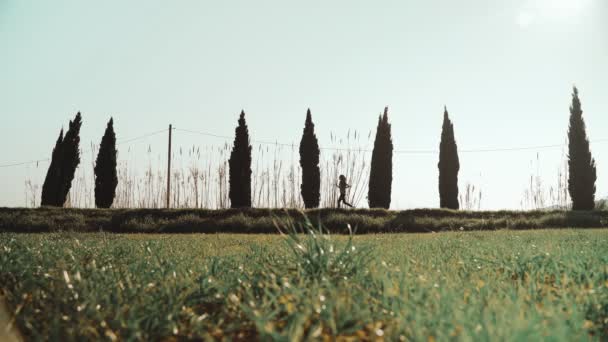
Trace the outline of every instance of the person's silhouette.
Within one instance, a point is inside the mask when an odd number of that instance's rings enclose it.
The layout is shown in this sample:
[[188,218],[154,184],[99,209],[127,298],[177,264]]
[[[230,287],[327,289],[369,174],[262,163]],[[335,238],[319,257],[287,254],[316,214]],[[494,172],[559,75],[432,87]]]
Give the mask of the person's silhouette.
[[340,192],[340,196],[338,200],[338,208],[340,208],[341,203],[343,203],[348,206],[352,208],[353,206],[350,204],[346,202],[346,189],[351,187],[350,185],[346,183],[346,178],[344,175],[340,175],[339,178],[339,182],[337,186],[339,188]]

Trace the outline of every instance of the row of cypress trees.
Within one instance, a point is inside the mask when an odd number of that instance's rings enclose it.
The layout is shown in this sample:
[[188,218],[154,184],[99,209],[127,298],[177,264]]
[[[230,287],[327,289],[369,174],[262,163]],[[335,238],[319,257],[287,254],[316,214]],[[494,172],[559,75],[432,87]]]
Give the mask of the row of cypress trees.
[[[595,206],[595,183],[597,179],[595,161],[591,155],[577,87],[574,87],[570,112],[570,123],[568,132],[569,142],[569,182],[568,186],[573,210],[592,210]],[[386,107],[383,114],[379,116],[371,162],[368,195],[368,204],[370,208],[389,208],[391,203],[393,146],[391,134],[391,125],[388,119],[388,107]],[[230,172],[230,200],[233,208],[251,207],[251,148],[244,110],[242,111],[236,128],[234,144],[229,162]],[[459,201],[458,176],[460,164],[453,125],[446,106],[444,111],[438,162],[440,207],[449,209],[458,210],[460,206]],[[315,133],[310,109],[308,109],[299,150],[302,173],[301,194],[306,208],[317,208],[320,203],[320,174],[319,163],[320,149]]]
[[[50,165],[42,187],[41,206],[63,207],[66,202],[76,170],[80,162],[80,129],[82,125],[82,117],[79,111],[74,120],[69,122],[68,130],[64,137],[63,128],[53,150]],[[108,123],[100,144],[94,169],[95,179],[95,205],[99,208],[110,208],[113,202],[118,181],[116,168],[117,162],[116,140],[112,117]]]
[[[568,133],[569,143],[569,179],[568,188],[572,202],[572,210],[594,210],[597,175],[595,161],[591,154],[582,110],[577,88],[574,86],[570,111],[570,121]],[[79,152],[80,132],[82,120],[80,111],[70,125],[64,137],[63,128],[53,150],[51,161],[42,190],[41,206],[63,206],[66,201],[76,169],[80,162]],[[368,195],[368,204],[370,208],[389,208],[391,203],[393,146],[387,106],[383,114],[379,116],[371,162]],[[252,146],[250,144],[249,133],[245,118],[245,112],[241,111],[236,129],[234,142],[229,161],[229,195],[233,209],[251,207]],[[458,176],[460,165],[453,124],[445,106],[444,111],[438,162],[440,207],[459,210],[458,189]],[[299,150],[302,173],[301,194],[306,208],[318,208],[320,203],[320,150],[310,109],[308,109]],[[100,208],[110,208],[113,202],[118,181],[116,167],[116,139],[113,127],[113,119],[109,120],[101,142],[94,170],[95,176],[95,205]]]
[[[392,167],[393,147],[391,131],[391,125],[388,118],[388,106],[379,117],[371,162],[368,195],[368,203],[370,208],[389,208],[391,203],[392,181]],[[235,139],[229,161],[229,195],[232,208],[251,207],[251,149],[249,134],[244,111],[241,111],[237,126],[235,130]],[[307,209],[320,207],[320,150],[310,109],[308,109],[299,148],[300,164],[302,170],[301,195]],[[445,109],[439,166],[440,174],[440,191],[442,208],[458,209],[458,194],[457,177],[459,166],[456,143],[454,137],[453,126]]]

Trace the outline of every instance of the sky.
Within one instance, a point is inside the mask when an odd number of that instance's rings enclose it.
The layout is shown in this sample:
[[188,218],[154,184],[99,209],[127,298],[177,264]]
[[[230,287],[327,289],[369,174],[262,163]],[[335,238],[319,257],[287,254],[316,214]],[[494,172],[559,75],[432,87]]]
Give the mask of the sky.
[[[330,134],[345,137],[349,130],[367,134],[375,129],[379,113],[388,105],[395,150],[438,150],[444,104],[453,120],[460,153],[460,189],[470,183],[483,190],[482,209],[518,209],[532,173],[538,173],[548,187],[557,181],[557,170],[565,158],[562,147],[495,152],[464,152],[474,150],[543,146],[565,143],[573,84],[579,89],[592,150],[598,167],[597,197],[608,197],[608,2],[602,0],[545,0],[309,1],[262,0],[258,1],[54,1],[0,0],[0,95],[0,165],[49,158],[59,130],[80,110],[83,116],[82,149],[100,140],[109,117],[113,116],[118,140],[127,139],[164,129],[169,126],[232,136],[241,109],[246,110],[251,139],[299,143],[307,108],[311,109],[320,146],[331,147]],[[438,207],[437,154],[394,154],[392,208]],[[49,163],[43,162],[0,168],[0,206],[25,206],[25,181],[41,185]],[[218,138],[175,132],[175,147],[218,145]],[[164,150],[167,136],[159,135],[120,148]],[[90,167],[92,157],[83,155],[83,167]]]

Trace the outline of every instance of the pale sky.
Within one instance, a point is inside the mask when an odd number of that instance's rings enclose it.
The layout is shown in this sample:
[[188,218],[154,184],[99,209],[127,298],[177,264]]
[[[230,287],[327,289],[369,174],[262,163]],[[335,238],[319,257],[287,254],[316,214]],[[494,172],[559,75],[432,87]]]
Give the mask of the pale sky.
[[[79,111],[83,112],[82,148],[100,140],[110,115],[114,117],[118,140],[127,139],[165,128],[169,125],[231,136],[240,110],[245,109],[252,139],[299,143],[307,107],[311,108],[320,145],[331,146],[330,132],[344,137],[349,129],[366,134],[376,126],[378,114],[388,105],[395,150],[438,150],[444,104],[448,106],[460,150],[506,148],[561,144],[565,142],[572,88],[575,83],[579,89],[590,140],[605,140],[591,145],[598,169],[597,198],[608,196],[608,86],[608,0],[559,0],[295,1],[278,0],[270,1],[50,1],[4,0],[0,2],[0,116],[0,165],[49,158],[59,130]],[[482,209],[508,208],[518,210],[538,152],[543,180],[549,185],[555,183],[562,153],[560,148],[505,152],[461,153],[460,188],[469,182],[483,189]],[[394,154],[393,208],[438,207],[437,154]],[[0,206],[24,206],[25,180],[42,184],[48,163],[0,168]],[[175,146],[221,144],[221,140],[175,132]],[[132,147],[165,151],[165,136],[156,136]],[[90,168],[91,156],[83,156],[83,165]]]

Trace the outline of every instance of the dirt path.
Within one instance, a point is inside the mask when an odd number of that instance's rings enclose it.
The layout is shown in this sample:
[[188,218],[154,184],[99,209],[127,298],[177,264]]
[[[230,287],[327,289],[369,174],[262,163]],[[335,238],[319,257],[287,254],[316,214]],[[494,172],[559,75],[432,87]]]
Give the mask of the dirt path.
[[4,297],[0,295],[0,341],[13,342],[19,342],[23,341],[18,331],[14,324],[14,322],[6,304]]

